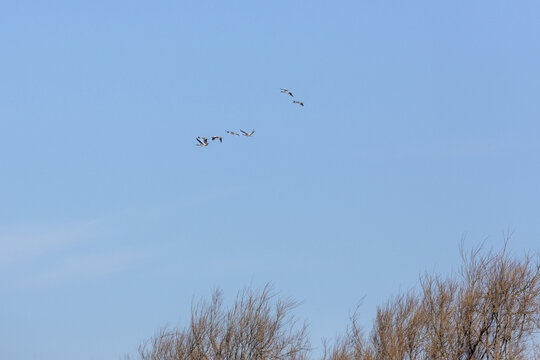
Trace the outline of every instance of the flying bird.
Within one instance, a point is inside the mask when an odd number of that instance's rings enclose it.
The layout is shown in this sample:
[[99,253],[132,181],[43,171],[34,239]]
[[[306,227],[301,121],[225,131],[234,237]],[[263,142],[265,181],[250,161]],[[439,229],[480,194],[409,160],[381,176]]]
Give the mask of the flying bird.
[[237,133],[232,131],[225,131],[228,133],[232,135],[240,136],[241,135]]
[[303,107],[304,107],[304,103],[300,101],[294,100],[293,99],[293,103],[295,103],[301,105]]
[[281,88],[281,93],[289,94],[292,98],[293,96],[293,95],[289,90]]
[[[208,146],[208,143],[206,138],[196,138],[196,140],[200,143],[195,145],[197,146],[201,146],[204,147]],[[203,141],[200,140],[203,139]]]
[[239,131],[241,131],[243,135],[248,137],[252,136],[255,131],[253,130],[249,133],[246,132],[242,130]]
[[213,141],[217,139],[221,142],[219,143],[221,143],[223,139],[222,138],[221,136],[212,136],[211,140]]

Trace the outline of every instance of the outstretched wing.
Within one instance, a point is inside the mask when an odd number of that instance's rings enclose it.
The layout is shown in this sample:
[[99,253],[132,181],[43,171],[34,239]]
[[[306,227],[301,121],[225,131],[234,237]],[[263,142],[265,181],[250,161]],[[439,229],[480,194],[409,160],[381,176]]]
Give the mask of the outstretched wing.
[[195,139],[202,145],[204,145],[204,143],[198,138]]
[[249,134],[244,131],[240,129],[240,130],[243,134],[247,136]]

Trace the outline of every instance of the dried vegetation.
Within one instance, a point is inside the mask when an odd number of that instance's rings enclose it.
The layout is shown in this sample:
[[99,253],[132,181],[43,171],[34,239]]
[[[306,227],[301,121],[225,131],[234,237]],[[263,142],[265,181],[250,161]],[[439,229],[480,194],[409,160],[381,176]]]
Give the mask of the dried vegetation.
[[[365,333],[359,323],[356,311],[346,332],[331,344],[325,343],[323,360],[509,360],[540,359],[540,346],[536,342],[540,328],[540,267],[537,256],[527,254],[519,260],[511,257],[504,247],[500,252],[484,251],[480,248],[469,252],[461,251],[463,261],[457,275],[445,278],[429,274],[421,276],[419,289],[398,295],[379,308],[371,332]],[[163,329],[140,347],[138,356],[143,360],[295,360],[310,358],[310,350],[306,325],[298,323],[292,313],[297,303],[290,300],[280,300],[268,286],[259,292],[248,289],[240,293],[230,308],[224,308],[222,292],[216,290],[210,302],[200,302],[191,309],[191,323],[182,329]]]

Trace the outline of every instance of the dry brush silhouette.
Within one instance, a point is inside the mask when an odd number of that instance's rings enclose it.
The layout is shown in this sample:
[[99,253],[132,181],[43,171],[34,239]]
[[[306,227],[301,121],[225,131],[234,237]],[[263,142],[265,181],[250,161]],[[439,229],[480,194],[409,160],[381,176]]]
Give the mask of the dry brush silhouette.
[[[462,264],[455,276],[443,277],[427,273],[421,276],[418,289],[397,295],[378,309],[371,331],[365,334],[358,320],[358,308],[352,317],[347,330],[331,344],[324,342],[322,360],[511,360],[540,359],[540,347],[537,341],[540,329],[540,267],[538,255],[525,254],[520,260],[509,255],[505,246],[500,252],[485,251],[480,247],[469,252],[461,250]],[[299,324],[292,312],[299,303],[279,298],[267,285],[262,291],[246,290],[239,293],[234,304],[228,308],[223,307],[223,295],[219,290],[214,293],[210,302],[202,301],[192,307],[190,324],[182,329],[162,329],[139,348],[139,357],[143,360],[166,360],[179,359],[192,360],[296,360],[311,357],[306,324]]]
[[299,304],[292,300],[278,298],[269,285],[261,291],[245,290],[239,293],[234,304],[229,308],[223,307],[223,295],[220,290],[215,291],[210,302],[202,301],[192,307],[190,324],[183,329],[162,329],[148,341],[142,344],[139,349],[139,355],[142,360],[162,360],[183,359],[204,360],[225,359],[236,360],[259,359],[264,360],[268,359],[299,360],[305,359],[309,346],[306,325],[298,323],[291,311]]

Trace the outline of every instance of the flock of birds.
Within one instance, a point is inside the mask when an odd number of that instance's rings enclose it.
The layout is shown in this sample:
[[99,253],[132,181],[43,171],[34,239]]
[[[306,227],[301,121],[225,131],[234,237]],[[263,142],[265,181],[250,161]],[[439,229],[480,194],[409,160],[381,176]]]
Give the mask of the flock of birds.
[[[200,136],[196,138],[197,142],[196,146],[205,147],[209,145],[209,139],[206,137]],[[241,134],[236,132],[227,130],[226,133],[237,136],[244,135],[242,136],[250,137],[254,134],[255,130],[253,130],[249,133],[244,131],[240,129]],[[223,136],[219,136],[215,135],[217,136],[212,136],[209,138],[213,141],[218,140],[221,144],[223,141]],[[290,95],[291,97],[295,97],[294,96],[291,91],[281,88],[279,92]],[[303,107],[304,107],[304,103],[302,101],[294,100],[293,99],[293,103],[297,104]]]

